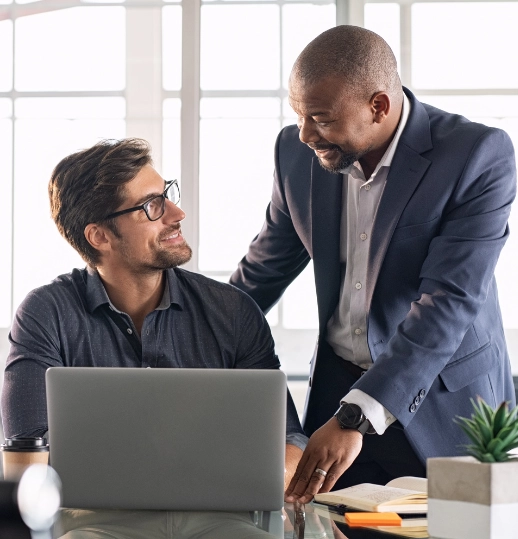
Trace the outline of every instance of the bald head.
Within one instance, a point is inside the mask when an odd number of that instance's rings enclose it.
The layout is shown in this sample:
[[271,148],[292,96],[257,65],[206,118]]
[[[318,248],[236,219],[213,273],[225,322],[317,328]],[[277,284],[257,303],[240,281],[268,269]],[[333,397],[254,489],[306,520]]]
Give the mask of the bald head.
[[396,103],[402,99],[402,87],[397,71],[397,64],[393,52],[385,41],[377,34],[363,28],[349,25],[341,25],[325,31],[307,45],[297,59],[293,67],[290,78],[290,84],[312,85],[317,82],[332,76],[342,78],[349,94],[363,100],[368,99],[377,92],[386,92]]
[[344,25],[328,30],[309,43],[296,60],[289,80],[289,102],[297,116],[300,140],[314,150],[320,164],[327,170],[335,173],[344,170],[358,160],[366,178],[370,177],[394,136],[402,114],[404,94],[398,74],[396,60],[389,46],[379,35],[359,27]]

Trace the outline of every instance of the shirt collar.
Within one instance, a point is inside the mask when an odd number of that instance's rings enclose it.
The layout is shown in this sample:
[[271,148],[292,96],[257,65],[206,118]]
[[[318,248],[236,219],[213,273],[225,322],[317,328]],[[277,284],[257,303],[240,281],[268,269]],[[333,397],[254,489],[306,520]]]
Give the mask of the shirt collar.
[[89,312],[93,313],[98,307],[107,303],[111,305],[109,298],[102,282],[96,269],[90,266],[86,266],[86,301]]
[[166,270],[166,277],[167,281],[162,300],[160,304],[157,308],[157,310],[161,310],[166,309],[172,306],[176,306],[180,309],[183,309],[184,304],[183,297],[183,293],[180,285],[180,281],[174,268]]
[[[86,267],[86,302],[89,312],[93,312],[102,305],[109,304],[116,312],[117,310],[111,302],[104,286],[96,269],[89,266]],[[174,305],[178,306],[181,310],[183,307],[183,298],[178,279],[174,269],[169,269],[164,271],[166,272],[166,284],[160,304],[155,310],[164,310]]]
[[[399,142],[399,140],[408,120],[411,105],[407,96],[403,92],[403,97],[402,114],[397,129],[393,138],[380,161],[378,163],[373,173],[366,183],[370,183],[375,177],[379,170],[383,167],[390,167],[392,161]],[[345,169],[339,171],[344,174],[351,174],[353,168],[361,170],[361,164],[357,161]]]
[[411,105],[409,100],[407,96],[403,92],[403,103],[402,112],[399,124],[394,137],[377,167],[381,168],[381,166],[385,166],[390,167],[392,161],[399,142],[400,138],[408,120]]

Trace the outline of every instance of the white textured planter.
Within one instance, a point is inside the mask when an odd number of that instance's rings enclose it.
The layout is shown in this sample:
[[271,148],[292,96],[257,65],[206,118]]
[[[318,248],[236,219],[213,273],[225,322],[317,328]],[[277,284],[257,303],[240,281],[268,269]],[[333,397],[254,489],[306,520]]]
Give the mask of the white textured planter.
[[428,492],[428,531],[431,537],[443,539],[518,539],[518,461],[492,464],[482,463],[471,457],[451,457],[447,458],[432,458],[427,460]]

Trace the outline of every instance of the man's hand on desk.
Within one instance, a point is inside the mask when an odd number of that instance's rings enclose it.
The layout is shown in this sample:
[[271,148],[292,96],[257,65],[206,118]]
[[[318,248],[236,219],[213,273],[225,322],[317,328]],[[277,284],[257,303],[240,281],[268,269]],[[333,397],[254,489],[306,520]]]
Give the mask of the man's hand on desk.
[[327,537],[337,539],[348,539],[332,520],[323,517],[314,512],[314,508],[310,505],[300,504],[297,501],[293,504],[286,504],[282,510],[284,523],[284,529],[285,537],[292,536],[297,539],[305,537]]
[[[297,500],[303,503],[309,503],[318,492],[329,492],[339,478],[350,466],[359,454],[362,447],[363,438],[361,433],[353,429],[341,429],[336,419],[333,417],[311,436],[291,482],[288,487],[285,494],[285,502],[292,502]],[[322,472],[327,472],[325,478]],[[321,473],[316,472],[317,468]]]
[[286,490],[292,479],[294,475],[301,458],[303,454],[303,451],[295,445],[288,444],[286,445],[285,466],[285,471],[284,490]]

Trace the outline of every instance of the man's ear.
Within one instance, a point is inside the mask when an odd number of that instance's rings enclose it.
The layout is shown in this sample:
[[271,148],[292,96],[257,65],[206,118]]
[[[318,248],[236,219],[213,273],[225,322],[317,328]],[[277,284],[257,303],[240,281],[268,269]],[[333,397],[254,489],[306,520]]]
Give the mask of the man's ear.
[[390,98],[388,94],[384,92],[377,92],[372,96],[370,101],[373,113],[373,121],[376,123],[382,123],[386,118],[389,114],[391,107],[391,102]]
[[111,239],[104,226],[100,225],[96,223],[91,223],[86,226],[84,230],[84,234],[86,239],[93,248],[99,251],[103,252],[108,251],[111,247]]

